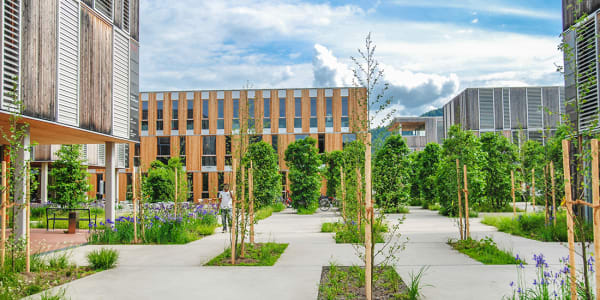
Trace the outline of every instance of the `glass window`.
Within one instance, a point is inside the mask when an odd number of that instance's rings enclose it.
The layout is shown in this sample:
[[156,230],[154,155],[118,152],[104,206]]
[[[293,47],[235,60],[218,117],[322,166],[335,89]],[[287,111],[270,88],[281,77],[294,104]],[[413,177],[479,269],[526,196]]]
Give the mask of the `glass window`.
[[317,128],[318,126],[318,119],[316,117],[314,118],[311,117],[310,120],[310,127],[313,128]]
[[136,143],[134,147],[134,166],[140,166],[140,143]]
[[264,106],[264,117],[266,118],[270,118],[270,109],[271,103],[270,98],[265,98],[264,100],[263,98]]
[[170,157],[170,137],[157,137],[157,156],[160,157]]
[[348,97],[342,97],[342,116],[348,116]]
[[218,106],[218,118],[220,119],[224,118],[224,101],[223,99],[219,99],[217,100]]
[[343,136],[342,134],[343,142],[343,147],[345,147],[347,143],[349,143],[356,140],[356,134],[344,134]]
[[188,190],[188,194],[187,201],[193,201],[194,194],[193,187],[193,173],[189,172],[188,171],[187,176]]
[[204,199],[206,199],[210,197],[209,190],[209,174],[207,173],[202,173],[202,193],[201,197]]
[[208,130],[209,130],[209,120],[207,119],[203,119],[201,122],[201,129]]
[[180,156],[186,156],[186,140],[185,136],[180,136],[179,139],[180,145],[179,143],[180,151]]
[[147,120],[148,118],[148,101],[143,101],[142,104],[142,120]]
[[202,137],[203,143],[203,155],[216,155],[216,136],[204,136]]
[[173,100],[172,102],[171,100],[172,112],[172,119],[178,119],[178,100]]
[[225,176],[224,177],[224,172],[219,172],[217,173],[218,181],[218,189],[220,192],[223,188]]
[[222,130],[224,129],[224,119],[218,119],[217,122],[217,129]]
[[296,140],[301,140],[306,138],[309,136],[307,135],[295,135],[295,140],[298,141]]
[[248,114],[249,118],[255,118],[255,103],[254,99],[248,99]]
[[239,118],[239,99],[233,99],[233,118]]
[[157,120],[162,120],[163,118],[163,101],[157,101]]
[[204,119],[208,119],[209,109],[209,100],[202,100],[202,116]]
[[325,153],[325,134],[319,134],[318,137],[318,145],[319,153]]
[[178,92],[174,92],[172,93],[171,94],[171,100],[178,100],[179,96],[179,93]]
[[194,128],[194,120],[192,119],[190,119],[186,121],[186,129],[189,130],[193,130]]
[[326,116],[332,116],[332,97],[326,97]]
[[171,129],[174,130],[178,130],[179,128],[179,121],[177,120],[172,120],[171,123]]
[[188,100],[187,103],[187,119],[191,119],[190,120],[194,118],[193,104],[193,100]]
[[249,138],[249,143],[252,144],[262,141],[262,135],[251,135]]
[[286,129],[286,119],[284,118],[280,118],[279,121],[279,128],[282,129]]
[[271,127],[271,122],[270,118],[266,118],[264,119],[263,120],[263,129],[270,129]]
[[278,135],[272,135],[271,138],[272,142],[271,143],[273,148],[276,154],[278,150]]
[[161,120],[159,121],[157,121],[157,126],[156,130],[163,130],[163,121]]
[[233,119],[232,122],[232,129],[235,130],[239,130],[240,128],[239,119]]
[[295,100],[295,117],[297,118],[301,118],[302,114],[302,106],[301,99],[300,97],[296,97]]
[[317,98],[315,97],[311,97],[310,100],[310,116],[313,117],[317,117]]
[[302,118],[294,118],[294,128],[302,128]]
[[279,117],[281,118],[285,118],[286,114],[286,99],[284,98],[279,98]]
[[156,96],[156,100],[162,101],[163,99],[164,101],[164,94],[162,93],[157,93]]
[[144,131],[148,131],[148,121],[142,121],[141,124],[141,130]]

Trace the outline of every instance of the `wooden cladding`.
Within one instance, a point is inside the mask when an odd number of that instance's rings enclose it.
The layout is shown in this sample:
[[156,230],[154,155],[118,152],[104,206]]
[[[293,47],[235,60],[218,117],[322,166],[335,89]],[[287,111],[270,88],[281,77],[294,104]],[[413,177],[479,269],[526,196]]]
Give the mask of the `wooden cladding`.
[[82,7],[81,12],[81,37],[80,52],[81,70],[80,75],[81,79],[80,102],[80,127],[90,130],[107,134],[111,134],[112,120],[112,56],[113,58],[112,46],[113,32],[111,26],[100,18],[95,17],[89,9]]

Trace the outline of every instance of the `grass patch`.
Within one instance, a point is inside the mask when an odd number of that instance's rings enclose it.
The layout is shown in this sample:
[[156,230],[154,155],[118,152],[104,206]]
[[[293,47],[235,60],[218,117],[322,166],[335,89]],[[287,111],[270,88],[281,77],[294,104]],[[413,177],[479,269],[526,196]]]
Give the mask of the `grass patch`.
[[[366,297],[364,288],[365,282],[365,272],[363,267],[355,266],[336,266],[334,263],[328,266],[323,267],[319,289],[318,300],[333,299],[363,299]],[[411,299],[408,295],[408,288],[392,266],[386,266],[384,267],[375,267],[373,271],[373,299]]]
[[384,213],[389,214],[408,214],[409,212],[409,208],[405,206],[396,206],[394,207],[385,207],[382,209]]
[[[333,223],[323,223],[321,228],[321,232],[331,233],[335,233],[335,237],[336,243],[363,243],[364,241],[365,229],[364,225],[361,225],[360,232],[356,225],[348,224],[344,224],[340,222],[335,222]],[[374,228],[374,241],[377,243],[383,243],[384,241],[383,233],[388,231],[387,225],[380,223],[375,223]]]
[[255,220],[257,221],[265,219],[271,216],[273,214],[271,213],[279,212],[283,211],[285,209],[285,205],[279,202],[274,204],[260,208],[255,212]]
[[315,213],[317,208],[309,208],[299,207],[297,210],[297,214],[302,215],[311,215]]
[[489,236],[478,241],[470,238],[466,240],[460,240],[456,241],[450,240],[448,242],[454,249],[484,264],[491,265],[519,264],[525,262],[514,257],[510,252],[499,249],[494,241]]
[[441,207],[442,206],[438,203],[427,203],[426,207],[423,208],[434,211],[439,211]]
[[[32,256],[31,263],[31,273],[25,273],[24,254],[20,250],[14,261],[10,255],[7,258],[4,268],[0,268],[0,299],[7,300],[18,299],[42,292],[49,289],[95,273],[96,271],[89,267],[78,267],[70,263],[66,253],[56,254],[44,257],[40,256]],[[52,294],[45,292],[40,299],[64,299],[64,291],[60,291],[56,294]],[[13,262],[15,267],[13,268]]]
[[[485,216],[481,222],[484,224],[496,227],[499,231],[532,239],[547,242],[567,242],[567,235],[566,216],[565,212],[558,212],[555,226],[551,221],[549,225],[545,225],[545,215],[541,213],[520,214],[516,219],[511,216]],[[588,241],[593,239],[593,229],[591,224],[587,223],[584,226],[584,233]]]
[[[248,243],[245,248],[245,254],[243,258],[239,257],[241,251],[240,244],[236,250],[237,256],[235,266],[273,266],[277,261],[288,245],[287,243],[257,243],[253,245]],[[205,264],[207,266],[232,266],[231,261],[231,248],[227,248],[225,251]]]
[[110,269],[116,266],[119,255],[118,251],[113,249],[102,248],[102,249],[92,251],[87,254],[87,259],[91,267],[95,270],[103,270]]

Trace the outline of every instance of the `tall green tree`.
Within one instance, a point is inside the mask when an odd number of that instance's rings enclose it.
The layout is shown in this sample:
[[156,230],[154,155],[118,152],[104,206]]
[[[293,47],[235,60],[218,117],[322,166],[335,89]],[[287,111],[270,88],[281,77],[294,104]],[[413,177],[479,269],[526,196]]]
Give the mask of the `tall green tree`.
[[391,135],[385,140],[383,145],[375,154],[373,165],[373,186],[375,193],[375,200],[378,205],[385,207],[397,207],[407,202],[410,194],[410,175],[409,171],[410,165],[410,161],[408,155],[410,151],[404,139],[401,135]]
[[[564,194],[564,178],[562,150],[562,140],[569,138],[569,128],[566,124],[561,124],[557,129],[555,133],[551,138],[547,140],[545,147],[548,160],[553,162],[555,173],[555,194],[556,200],[559,204]],[[551,187],[551,183],[549,183],[549,187]]]
[[411,205],[421,205],[421,199],[422,197],[420,188],[422,184],[419,180],[418,173],[419,173],[421,154],[422,156],[422,151],[410,152],[409,157],[410,163],[410,167],[408,171],[410,176],[410,189]]
[[480,139],[482,151],[486,153],[487,161],[482,167],[485,179],[485,187],[486,203],[482,203],[481,206],[488,206],[485,208],[499,209],[505,207],[511,199],[511,171],[515,170],[517,166],[516,162],[518,158],[518,148],[513,144],[504,136],[498,133],[491,132],[483,133]]
[[178,188],[178,197],[177,202],[184,202],[187,198],[188,188],[186,174],[183,168],[181,161],[177,156],[169,159],[167,165],[158,160],[152,162],[146,177],[144,178],[142,187],[144,195],[149,197],[148,201],[153,203],[158,202],[175,202],[175,169],[177,169],[178,180],[177,184]]
[[541,143],[533,140],[527,140],[521,148],[522,170],[524,181],[527,185],[527,186],[531,187],[532,183],[532,177],[531,170],[535,168],[535,185],[536,191],[542,192],[544,187],[543,184],[543,170],[546,164],[545,154],[545,150]]
[[486,162],[486,155],[481,149],[481,142],[472,132],[463,130],[457,125],[452,125],[449,130],[447,137],[444,141],[442,147],[442,159],[437,173],[435,182],[439,201],[442,207],[442,213],[454,216],[458,215],[457,190],[457,180],[456,159],[460,159],[460,169],[458,174],[462,187],[463,175],[463,165],[467,165],[468,174],[469,201],[470,205],[478,205],[484,198],[485,178],[481,168]]
[[335,197],[341,200],[341,193],[340,189],[341,179],[341,169],[343,165],[344,157],[344,152],[340,150],[336,150],[331,152],[322,154],[322,159],[325,166],[322,172],[323,177],[327,180],[327,195],[331,197]]
[[435,177],[441,156],[441,146],[436,143],[428,143],[424,150],[419,152],[418,159],[413,169],[418,183],[418,188],[420,195],[426,203],[432,203],[436,201]]
[[250,161],[252,162],[253,171],[253,175],[255,206],[258,207],[267,206],[272,204],[281,196],[281,176],[279,172],[278,162],[278,158],[276,153],[271,145],[263,141],[259,141],[250,145],[245,155],[244,163],[249,167]]
[[318,201],[320,194],[321,181],[320,180],[319,169],[321,162],[316,145],[317,140],[308,136],[307,138],[295,141],[289,145],[285,152],[285,160],[289,169],[290,189],[292,194],[293,206],[297,208],[299,213],[314,213],[318,207]]
[[71,208],[87,202],[86,193],[91,189],[88,181],[86,169],[81,158],[81,145],[62,145],[57,153],[58,159],[52,163],[52,168],[49,175],[53,177],[53,183],[47,187],[51,193],[51,201],[64,207]]

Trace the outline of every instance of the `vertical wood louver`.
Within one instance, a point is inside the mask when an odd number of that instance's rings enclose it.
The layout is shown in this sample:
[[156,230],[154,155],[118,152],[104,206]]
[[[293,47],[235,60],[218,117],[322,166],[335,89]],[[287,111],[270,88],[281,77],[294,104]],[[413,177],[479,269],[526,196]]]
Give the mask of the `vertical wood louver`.
[[543,119],[541,88],[527,88],[527,103],[528,125],[527,123],[529,129],[543,129]]
[[587,130],[594,124],[597,119],[598,109],[598,89],[597,80],[598,76],[597,69],[597,59],[598,53],[596,47],[596,22],[594,17],[589,20],[581,24],[577,30],[576,47],[577,92],[578,97],[579,123],[580,130]]
[[20,23],[21,9],[20,0],[4,0],[2,7],[3,28],[2,35],[3,46],[2,55],[2,109],[7,110],[15,109],[14,103],[14,99],[19,97],[18,85],[19,81],[20,57]]
[[503,124],[504,129],[510,129],[511,127],[510,112],[510,89],[506,88],[502,88],[503,109]]
[[130,98],[129,93],[129,39],[117,29],[114,29],[113,60],[113,135],[120,137],[127,138],[129,137],[129,102]]
[[130,31],[130,5],[129,0],[122,0],[122,14],[123,30],[127,32],[128,34]]
[[105,165],[105,144],[99,144],[97,148],[97,157],[98,157],[97,161],[98,165]]
[[60,0],[59,4],[58,23],[58,54],[57,101],[58,105],[57,122],[75,126],[79,125],[78,119],[79,113],[78,105],[79,77],[79,2],[72,0]]
[[95,0],[94,4],[94,8],[112,21],[113,11],[113,1],[111,0]]
[[483,89],[479,89],[479,101],[480,129],[483,130],[487,130],[494,129],[494,118],[493,93],[493,89],[485,89],[481,88]]

